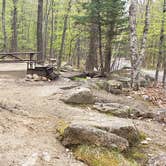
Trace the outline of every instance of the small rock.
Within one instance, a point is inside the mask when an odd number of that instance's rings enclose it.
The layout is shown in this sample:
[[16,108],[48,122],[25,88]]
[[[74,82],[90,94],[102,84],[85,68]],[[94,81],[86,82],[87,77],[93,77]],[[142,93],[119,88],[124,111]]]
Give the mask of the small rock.
[[45,161],[49,162],[51,159],[51,157],[48,152],[43,152],[42,156]]
[[33,80],[36,81],[41,81],[41,77],[36,74],[33,74]]
[[34,77],[30,74],[29,74],[25,77],[28,79],[32,79]]
[[148,95],[144,95],[142,96],[145,101],[148,100],[149,100],[149,96]]
[[152,141],[152,139],[150,138],[146,138],[146,141]]
[[48,79],[46,77],[42,77],[42,81],[47,81]]
[[71,150],[67,149],[66,148],[66,152],[69,152]]
[[132,99],[132,97],[131,96],[127,96],[128,99]]
[[140,143],[143,145],[148,145],[148,141],[146,140],[145,140]]

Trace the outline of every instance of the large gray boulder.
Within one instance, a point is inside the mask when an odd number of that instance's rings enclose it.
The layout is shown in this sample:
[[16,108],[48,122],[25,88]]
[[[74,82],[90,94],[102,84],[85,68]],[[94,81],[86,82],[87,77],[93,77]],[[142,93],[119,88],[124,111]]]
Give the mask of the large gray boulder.
[[161,154],[163,155],[156,156],[150,159],[148,163],[148,166],[166,166],[166,154]]
[[104,130],[99,129],[96,127],[85,125],[77,124],[73,124],[66,128],[64,133],[62,143],[66,146],[72,146],[76,145],[87,144],[99,146],[108,148],[109,149],[115,149],[115,148],[121,151],[123,151],[127,149],[129,145],[128,141],[124,138],[118,136],[118,135],[108,132]]
[[140,135],[137,128],[136,127],[132,121],[133,120],[127,119],[125,119],[117,117],[109,117],[103,114],[102,113],[99,117],[98,114],[100,113],[95,113],[91,115],[90,115],[89,119],[87,119],[83,118],[83,119],[76,120],[72,123],[77,124],[79,124],[91,126],[94,126],[99,129],[107,131],[107,132],[115,134],[121,137],[126,139],[129,143],[130,146],[136,145],[140,140]]
[[68,93],[64,95],[64,96],[60,99],[66,103],[71,104],[93,104],[95,101],[95,99],[90,89],[81,87],[82,88],[76,88],[71,90],[67,92]]
[[78,117],[74,120],[71,123],[65,130],[62,141],[65,146],[79,145],[82,144],[90,144],[105,147],[110,149],[115,148],[116,148],[122,151],[126,149],[127,149],[128,146],[133,146],[137,145],[140,141],[140,135],[137,129],[131,120],[114,117],[109,117],[103,114],[95,113],[90,114],[92,115],[89,114],[88,118],[84,117]]

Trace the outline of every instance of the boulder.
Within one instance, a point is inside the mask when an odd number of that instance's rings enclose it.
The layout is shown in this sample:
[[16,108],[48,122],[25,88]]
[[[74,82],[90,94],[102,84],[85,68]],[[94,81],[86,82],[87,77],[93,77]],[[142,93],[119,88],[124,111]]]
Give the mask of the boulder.
[[154,157],[149,160],[148,165],[149,166],[166,166],[166,154],[161,154],[163,155],[159,155]]
[[122,151],[126,150],[128,148],[129,144],[127,140],[117,135],[98,128],[96,127],[86,125],[76,124],[72,124],[66,128],[64,132],[62,143],[66,146],[72,146],[76,145],[87,144],[99,146],[108,148],[109,149],[114,149],[114,148],[119,150]]
[[98,87],[107,91],[108,92],[109,92],[113,94],[117,94],[117,95],[122,93],[122,83],[118,81],[114,80],[110,80],[106,81],[100,81],[96,83]]
[[82,88],[77,88],[69,90],[67,94],[60,99],[66,103],[71,104],[93,104],[95,101],[95,99],[90,89],[86,88],[84,88],[80,87]]
[[96,113],[97,112],[89,114],[87,118],[80,118],[73,121],[71,122],[74,124],[79,124],[83,125],[94,126],[99,129],[106,131],[110,133],[115,134],[121,137],[126,139],[129,143],[130,147],[131,146],[135,145],[140,142],[140,134],[138,130],[134,124],[132,120],[128,119],[120,118],[118,117],[108,116],[104,114]]
[[132,112],[130,111],[132,111],[129,106],[127,106],[117,103],[94,103],[96,104],[92,107],[95,109],[99,111],[99,112],[106,113],[110,113],[112,115],[125,118],[130,117],[130,116]]
[[[129,88],[131,83],[131,68],[122,68],[122,69],[111,72],[109,76],[109,79],[116,80],[122,83],[124,88]],[[138,82],[141,87],[146,87],[150,85],[154,82],[154,78],[148,75],[141,71],[140,74],[140,76]]]

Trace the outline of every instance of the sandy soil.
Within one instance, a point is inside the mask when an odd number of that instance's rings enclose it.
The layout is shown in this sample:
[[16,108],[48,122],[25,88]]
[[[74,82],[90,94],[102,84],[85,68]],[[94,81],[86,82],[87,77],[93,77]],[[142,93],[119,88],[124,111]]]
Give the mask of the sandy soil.
[[[59,88],[52,84],[44,83],[35,83],[25,82],[23,78],[18,79],[19,75],[19,72],[8,72],[9,70],[1,74],[0,72],[0,102],[1,104],[5,103],[9,109],[7,109],[0,107],[0,166],[80,166],[85,165],[80,162],[75,160],[70,152],[64,148],[56,138],[56,124],[60,118],[48,112],[52,106],[47,105],[47,100],[46,96],[50,96],[52,93],[57,92]],[[13,112],[15,105],[19,106]],[[3,70],[6,70],[6,66],[5,66]],[[2,71],[2,65],[1,68]]]

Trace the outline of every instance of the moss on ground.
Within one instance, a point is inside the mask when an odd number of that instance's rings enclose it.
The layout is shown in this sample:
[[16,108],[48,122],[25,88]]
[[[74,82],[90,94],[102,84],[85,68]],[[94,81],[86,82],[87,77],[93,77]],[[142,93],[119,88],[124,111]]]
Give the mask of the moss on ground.
[[82,81],[86,81],[87,79],[87,77],[83,78],[85,77],[81,78],[83,77],[75,77],[71,80],[75,81],[79,81],[77,82]]
[[62,120],[60,120],[57,122],[57,125],[56,129],[60,136],[63,136],[65,130],[69,125],[66,121]]
[[110,151],[104,148],[91,146],[86,145],[82,145],[74,149],[74,154],[78,160],[80,160],[87,164],[87,165],[92,166],[138,166],[138,165],[134,160],[130,161],[125,158],[124,157],[123,155],[116,151]]
[[145,149],[144,145],[138,145],[138,146],[130,148],[124,155],[127,159],[133,161],[133,160],[140,164],[141,165],[145,165],[148,159],[148,157],[144,152],[144,147]]

